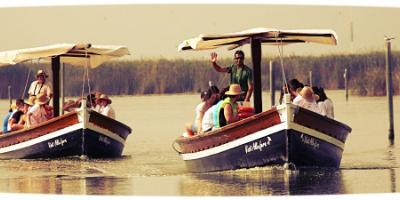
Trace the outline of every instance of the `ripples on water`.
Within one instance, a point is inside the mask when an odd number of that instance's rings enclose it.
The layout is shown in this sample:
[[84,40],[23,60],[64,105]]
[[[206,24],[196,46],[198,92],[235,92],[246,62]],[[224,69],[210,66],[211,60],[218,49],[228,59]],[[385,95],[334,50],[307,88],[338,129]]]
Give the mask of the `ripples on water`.
[[[193,118],[193,110],[199,99],[198,95],[137,96],[129,97],[113,97],[113,104],[119,120],[133,128],[133,134],[128,137],[125,148],[123,157],[116,159],[84,159],[77,157],[47,160],[5,160],[0,162],[0,192],[24,193],[61,194],[141,195],[181,195],[185,196],[204,195],[228,196],[233,195],[285,195],[326,194],[383,193],[400,192],[397,176],[400,172],[397,159],[400,155],[396,142],[391,146],[387,139],[387,110],[385,97],[364,98],[358,97],[350,97],[350,101],[345,103],[343,91],[328,91],[328,95],[334,100],[336,118],[352,127],[353,131],[349,136],[346,144],[340,169],[328,169],[314,168],[295,170],[288,170],[278,166],[198,174],[187,173],[183,161],[171,148],[172,141],[183,132],[183,127],[186,122],[190,122]],[[399,99],[395,96],[395,135],[398,131],[398,125],[400,110],[396,103]],[[269,95],[264,93],[264,108],[269,106]],[[6,107],[8,101],[0,100],[0,106]]]

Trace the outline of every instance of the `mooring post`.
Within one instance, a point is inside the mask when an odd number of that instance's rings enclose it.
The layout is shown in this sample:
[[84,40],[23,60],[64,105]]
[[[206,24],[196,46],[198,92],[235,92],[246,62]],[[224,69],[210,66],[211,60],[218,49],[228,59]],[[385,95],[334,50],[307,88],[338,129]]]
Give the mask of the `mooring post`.
[[12,107],[12,103],[11,92],[11,87],[12,86],[8,85],[8,93],[9,105],[9,109],[13,108]]
[[389,119],[389,139],[392,144],[394,140],[394,129],[393,110],[393,95],[392,76],[392,67],[391,48],[391,39],[395,39],[386,37],[385,38],[387,48],[386,57],[386,91],[388,99]]
[[270,80],[270,84],[271,100],[271,107],[275,105],[275,77],[274,68],[273,64],[274,64],[272,60],[271,60],[269,64]]
[[345,68],[344,77],[345,92],[345,97],[347,103],[348,100],[348,72],[347,68]]
[[310,78],[309,83],[310,87],[314,87],[313,86],[312,82],[313,84],[312,71],[309,71],[309,80]]

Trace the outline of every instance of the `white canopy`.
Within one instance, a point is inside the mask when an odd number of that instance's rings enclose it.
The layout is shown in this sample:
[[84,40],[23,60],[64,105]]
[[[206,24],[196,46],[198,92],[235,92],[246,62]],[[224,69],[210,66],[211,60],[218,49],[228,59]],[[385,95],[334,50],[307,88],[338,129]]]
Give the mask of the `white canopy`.
[[[24,49],[0,52],[0,67],[4,66],[11,65],[23,62],[36,59],[50,59],[55,56],[61,56],[61,62],[76,65],[96,67],[108,60],[126,55],[129,55],[129,51],[126,47],[122,46],[99,45],[83,44],[57,44],[53,45],[39,47]],[[87,57],[87,59],[83,58]]]
[[304,30],[282,30],[266,28],[256,28],[252,29],[246,30],[239,32],[215,35],[199,35],[198,37],[186,40],[181,43],[178,48],[179,51],[188,50],[198,50],[213,49],[225,45],[230,45],[229,49],[233,49],[246,44],[250,43],[252,37],[253,38],[260,39],[261,43],[272,44],[272,45],[296,43],[301,43],[310,42],[323,44],[336,45],[337,43],[337,37],[335,32],[331,30],[320,30],[316,29]]

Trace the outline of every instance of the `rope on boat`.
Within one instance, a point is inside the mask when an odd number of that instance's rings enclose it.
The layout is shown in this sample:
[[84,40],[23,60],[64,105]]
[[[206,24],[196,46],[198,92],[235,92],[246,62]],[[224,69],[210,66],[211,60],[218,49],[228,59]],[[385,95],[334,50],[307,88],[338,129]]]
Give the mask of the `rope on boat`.
[[285,87],[286,85],[286,90],[284,90],[285,95],[286,94],[289,93],[289,90],[286,77],[284,68],[283,57],[283,41],[281,36],[280,40],[278,40],[276,41],[278,48],[279,55],[281,68],[282,72],[282,76],[284,83]]
[[21,99],[23,99],[25,93],[27,88],[28,83],[30,76],[31,70],[28,70],[27,80],[26,78],[26,80],[24,89],[21,95]]
[[[84,98],[85,90],[85,85],[87,79],[88,93],[91,94],[90,80],[89,75],[89,63],[90,61],[88,55],[88,51],[86,47],[85,49],[85,63],[83,76],[82,81],[82,89],[81,96],[82,100]],[[88,101],[92,102],[92,98],[90,94],[89,97]]]
[[11,87],[12,86],[8,85],[8,92],[9,106],[10,111],[12,107],[11,90]]
[[176,141],[173,141],[173,143],[171,145],[172,148],[176,153],[181,154],[183,153],[179,151],[175,148]]
[[[86,75],[88,87],[88,93],[91,94],[90,80],[89,75],[89,66],[88,68],[90,60],[88,59],[86,59],[86,65],[85,67],[86,71]],[[85,56],[86,58],[88,53],[87,51],[87,47],[85,50]],[[90,102],[92,102],[92,97],[90,94],[89,97]]]

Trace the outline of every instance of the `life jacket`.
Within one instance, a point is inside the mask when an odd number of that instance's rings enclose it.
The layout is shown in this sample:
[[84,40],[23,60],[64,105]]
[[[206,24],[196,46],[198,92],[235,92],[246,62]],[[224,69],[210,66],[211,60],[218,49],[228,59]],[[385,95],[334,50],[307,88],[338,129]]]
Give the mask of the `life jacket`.
[[213,120],[214,118],[214,125],[217,129],[218,128],[225,126],[227,124],[226,119],[225,119],[223,110],[227,104],[230,104],[233,110],[233,115],[236,116],[237,114],[237,104],[235,103],[231,103],[231,99],[229,96],[222,101],[218,102],[218,103],[215,110]]

